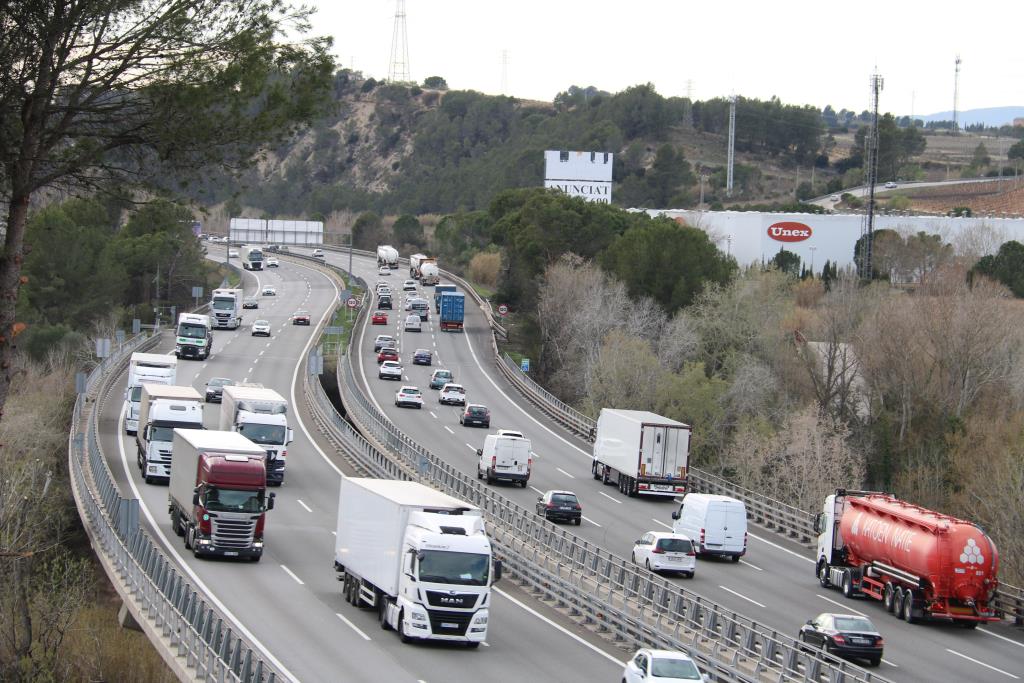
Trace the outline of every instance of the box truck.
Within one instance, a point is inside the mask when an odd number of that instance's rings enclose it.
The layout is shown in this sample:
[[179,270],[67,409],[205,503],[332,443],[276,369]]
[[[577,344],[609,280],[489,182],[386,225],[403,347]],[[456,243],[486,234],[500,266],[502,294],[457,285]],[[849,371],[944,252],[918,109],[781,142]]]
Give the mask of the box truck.
[[218,429],[222,431],[236,431],[263,448],[267,455],[266,469],[268,484],[279,485],[284,481],[287,447],[293,441],[293,431],[287,424],[288,402],[274,390],[260,386],[241,385],[223,387]]
[[188,313],[180,313],[176,333],[175,358],[194,358],[202,360],[208,359],[212,352],[213,337],[210,316]]
[[241,253],[241,258],[244,269],[252,271],[259,271],[263,270],[264,256],[261,248],[254,246],[243,246]]
[[398,252],[394,247],[387,245],[381,245],[377,247],[377,263],[378,267],[386,266],[391,269],[397,269],[399,256]]
[[434,295],[435,312],[440,314],[440,305],[441,297],[444,292],[454,292],[458,290],[454,284],[447,283],[441,284],[440,283],[435,286]]
[[210,308],[215,329],[237,329],[242,323],[243,290],[239,288],[222,288],[213,290]]
[[489,485],[499,481],[506,481],[526,487],[532,470],[532,443],[519,433],[500,429],[498,434],[486,435],[483,447],[477,450],[478,460],[478,479],[485,479]]
[[464,325],[465,297],[463,293],[457,292],[446,292],[441,295],[439,320],[441,331],[462,331]]
[[164,384],[173,385],[176,381],[176,372],[177,358],[170,355],[145,353],[133,353],[130,359],[128,371],[128,380],[125,396],[125,433],[132,435],[136,434],[138,426],[138,416],[141,397],[141,387],[143,383]]
[[863,595],[883,602],[887,611],[908,622],[929,619],[951,620],[967,628],[975,628],[979,623],[999,620],[992,603],[998,584],[998,554],[994,543],[977,524],[917,506],[884,493],[840,490],[826,497],[822,512],[815,518],[815,530],[818,534],[816,572],[822,587],[838,586],[846,597]]
[[416,482],[343,477],[340,486],[336,536],[335,569],[347,601],[355,606],[376,608],[382,628],[396,630],[403,642],[431,639],[463,642],[474,648],[487,638],[491,583],[501,578],[501,563],[494,560],[480,509]]
[[274,494],[266,492],[265,452],[239,433],[208,430],[174,429],[173,449],[176,466],[172,469],[169,491],[169,511],[172,529],[184,539],[185,549],[191,549],[196,557],[208,555],[245,558],[258,561],[263,553],[266,512],[274,508]]
[[172,468],[172,444],[173,430],[178,427],[197,429],[203,429],[203,398],[193,387],[145,383],[141,388],[138,428],[136,437],[138,466],[146,482],[151,483],[156,480],[165,481],[169,479]]
[[673,497],[685,492],[688,467],[688,454],[691,430],[690,426],[647,411],[607,409],[601,409],[596,427],[592,466],[592,475],[606,484],[617,484],[620,491],[629,496],[652,496]]

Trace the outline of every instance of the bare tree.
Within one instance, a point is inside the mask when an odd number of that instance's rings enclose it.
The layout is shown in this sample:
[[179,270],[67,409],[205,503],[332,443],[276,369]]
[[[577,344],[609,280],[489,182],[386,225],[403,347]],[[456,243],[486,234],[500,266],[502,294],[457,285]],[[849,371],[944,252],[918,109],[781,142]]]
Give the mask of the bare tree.
[[660,337],[656,341],[657,354],[662,364],[672,371],[678,371],[685,362],[697,359],[700,351],[700,340],[692,322],[681,311],[665,324]]
[[664,371],[653,352],[648,342],[617,329],[608,333],[601,347],[598,362],[595,366],[589,391],[585,401],[586,410],[594,415],[603,407],[611,407],[620,409],[655,410],[656,393],[653,389],[657,384]]

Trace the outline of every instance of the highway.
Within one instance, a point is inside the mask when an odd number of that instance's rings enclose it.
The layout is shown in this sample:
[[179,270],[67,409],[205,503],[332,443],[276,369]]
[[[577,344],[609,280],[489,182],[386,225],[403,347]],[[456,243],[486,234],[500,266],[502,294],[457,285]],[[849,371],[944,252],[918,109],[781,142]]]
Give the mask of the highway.
[[[145,485],[138,473],[134,437],[125,436],[122,425],[123,377],[103,406],[100,429],[103,451],[123,493],[140,497],[146,528],[188,575],[211,595],[217,605],[243,627],[239,630],[294,681],[394,681],[399,682],[480,681],[564,680],[568,670],[576,680],[616,680],[627,654],[572,624],[568,619],[531,598],[508,579],[498,584],[493,600],[487,646],[473,651],[459,645],[402,645],[395,634],[381,631],[374,612],[358,610],[344,602],[332,565],[339,482],[341,475],[353,473],[315,429],[301,397],[301,375],[316,326],[292,326],[289,317],[300,307],[310,311],[315,322],[328,317],[340,292],[327,277],[313,268],[283,260],[280,268],[242,276],[247,295],[256,294],[265,283],[277,286],[277,297],[260,297],[259,310],[244,310],[244,325],[237,331],[215,330],[213,356],[206,362],[183,360],[178,364],[178,382],[203,392],[207,379],[217,376],[262,383],[288,397],[295,441],[288,449],[286,481],[276,492],[276,508],[268,514],[265,552],[260,563],[223,560],[199,560],[184,551],[183,541],[171,532],[167,510],[167,485]],[[251,338],[249,326],[257,317],[272,322],[272,337]],[[207,428],[216,428],[220,404],[206,404],[204,422]],[[173,341],[155,351],[171,352]]]
[[[525,401],[494,367],[484,315],[467,299],[466,334],[439,332],[432,308],[431,318],[420,333],[402,333],[400,323],[405,317],[400,294],[386,326],[366,326],[355,331],[359,351],[354,360],[357,379],[382,412],[429,450],[465,472],[475,474],[477,448],[482,445],[485,434],[499,428],[516,428],[531,438],[536,457],[529,489],[499,485],[504,496],[531,510],[538,495],[549,488],[575,490],[583,506],[584,522],[572,532],[628,558],[634,540],[646,531],[670,528],[674,503],[629,498],[591,478],[589,445],[566,432]],[[1007,624],[988,625],[971,632],[945,624],[908,625],[885,613],[881,604],[866,600],[846,600],[838,591],[822,589],[814,576],[813,551],[752,524],[749,551],[741,563],[700,559],[695,579],[676,579],[681,586],[793,637],[803,622],[825,611],[867,614],[886,638],[886,654],[879,673],[897,681],[1010,681],[1024,678],[1024,632]],[[420,387],[426,395],[423,410],[394,407],[394,395],[400,383],[377,378],[376,356],[372,351],[373,338],[382,332],[398,336],[406,382]],[[439,367],[453,371],[456,381],[466,386],[468,401],[486,404],[491,411],[491,430],[462,427],[458,421],[459,407],[441,406],[428,386],[430,371]],[[379,278],[374,260],[356,256],[353,269],[372,286],[379,279],[388,281],[399,292],[408,272],[405,267]],[[413,366],[410,358],[417,347],[435,351],[433,367]],[[348,255],[328,252],[328,262],[347,268]],[[431,301],[433,288],[421,288]]]

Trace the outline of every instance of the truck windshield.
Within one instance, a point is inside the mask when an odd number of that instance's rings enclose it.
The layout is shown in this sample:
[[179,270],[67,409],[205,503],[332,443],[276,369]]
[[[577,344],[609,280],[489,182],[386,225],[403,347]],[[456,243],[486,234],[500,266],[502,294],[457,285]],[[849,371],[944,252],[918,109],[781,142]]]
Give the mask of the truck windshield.
[[174,427],[170,426],[152,426],[149,435],[149,441],[171,442],[173,438],[173,431]]
[[236,303],[236,299],[231,299],[219,298],[213,300],[213,308],[216,310],[225,310],[230,311],[234,310]]
[[483,554],[425,550],[419,554],[419,580],[438,583],[483,586],[488,584],[489,556]]
[[130,397],[130,402],[141,402],[141,393],[142,389],[141,385],[139,385],[131,388]]
[[264,511],[264,491],[251,491],[224,489],[210,486],[205,491],[205,508],[211,512],[244,512],[255,513]]
[[286,427],[277,425],[268,425],[249,423],[239,427],[238,432],[242,434],[247,438],[257,444],[270,444],[279,445],[284,443],[286,432]]
[[191,323],[183,323],[179,325],[177,335],[180,337],[199,339],[205,339],[207,335],[207,329],[205,326]]

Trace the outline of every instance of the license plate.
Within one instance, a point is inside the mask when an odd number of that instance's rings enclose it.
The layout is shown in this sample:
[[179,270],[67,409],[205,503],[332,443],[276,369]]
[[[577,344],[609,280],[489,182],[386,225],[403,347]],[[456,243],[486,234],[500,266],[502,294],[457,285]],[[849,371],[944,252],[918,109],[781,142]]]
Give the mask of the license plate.
[[237,556],[239,552],[235,551],[227,551],[223,553],[226,556]]
[[671,492],[675,489],[670,485],[659,484],[651,485],[651,490],[656,491],[667,491]]
[[447,622],[442,622],[441,626],[444,628],[457,629],[459,624]]

